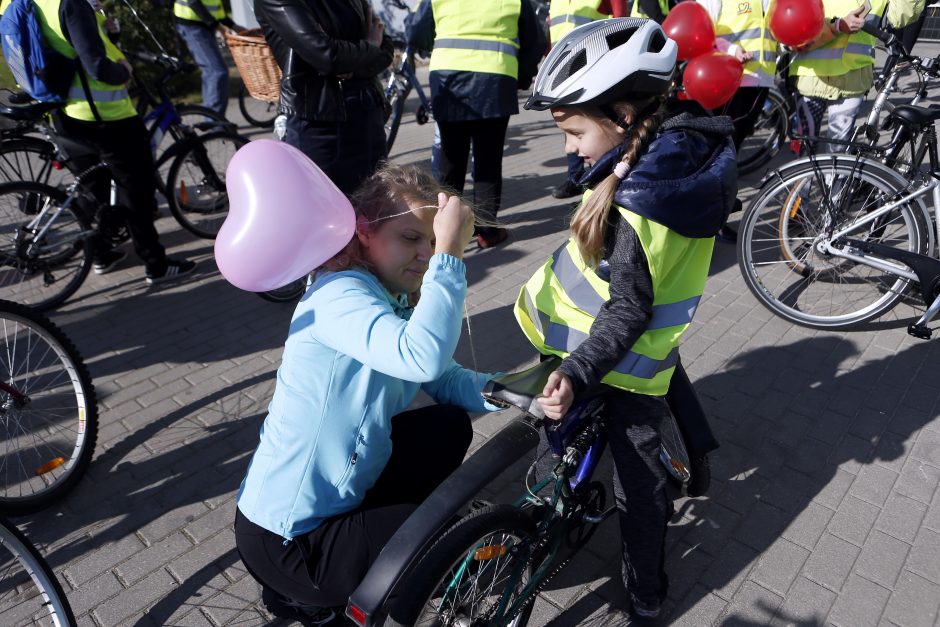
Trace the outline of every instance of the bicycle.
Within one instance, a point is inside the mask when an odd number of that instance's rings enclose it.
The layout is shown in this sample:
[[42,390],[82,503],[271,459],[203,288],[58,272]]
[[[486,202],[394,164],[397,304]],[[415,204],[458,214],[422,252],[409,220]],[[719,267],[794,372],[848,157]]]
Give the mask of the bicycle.
[[411,46],[407,45],[402,53],[398,66],[391,70],[385,88],[385,97],[389,105],[390,113],[385,125],[387,154],[391,153],[404,113],[405,102],[413,89],[418,94],[419,104],[415,112],[416,120],[419,125],[425,124],[432,119],[432,113],[431,104],[417,78],[414,59],[415,52]]
[[248,123],[257,127],[266,129],[274,126],[275,119],[278,115],[277,102],[271,102],[257,99],[250,95],[245,85],[242,84],[239,91],[238,98],[238,103],[240,112]]
[[[603,399],[596,393],[578,398],[561,423],[545,420],[535,399],[561,360],[554,356],[529,369],[492,380],[484,391],[484,398],[500,407],[521,409],[524,416],[494,436],[435,491],[402,526],[385,548],[349,601],[346,614],[361,627],[376,625],[521,626],[527,622],[536,595],[563,566],[574,552],[590,540],[598,524],[615,512],[615,506],[607,507],[604,485],[591,477],[606,446]],[[454,510],[534,446],[544,429],[552,469],[532,484],[528,481],[539,463],[531,465],[526,477],[526,491],[512,505],[479,503],[455,523]],[[681,489],[693,480],[687,445],[689,436],[672,415],[662,424],[660,458],[673,485]],[[716,447],[710,432],[696,436],[696,451],[701,444],[707,450]],[[679,367],[676,375],[685,376]]]
[[64,591],[51,568],[36,548],[17,527],[4,517],[0,515],[0,624],[11,627],[23,627],[29,625],[48,625],[56,627],[75,627],[77,623]]

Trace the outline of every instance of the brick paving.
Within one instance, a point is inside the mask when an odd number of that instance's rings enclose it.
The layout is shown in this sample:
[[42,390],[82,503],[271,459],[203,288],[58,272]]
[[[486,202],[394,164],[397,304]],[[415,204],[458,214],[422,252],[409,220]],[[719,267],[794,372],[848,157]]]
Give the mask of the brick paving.
[[[666,609],[674,625],[743,625],[940,626],[940,350],[937,343],[911,339],[903,328],[916,310],[904,304],[863,332],[831,333],[798,328],[774,317],[756,302],[740,279],[733,245],[718,243],[706,295],[683,345],[683,356],[723,446],[712,457],[714,482],[708,498],[678,501],[668,537],[668,568],[672,582]],[[101,278],[92,274],[76,296],[52,315],[84,354],[98,391],[102,430],[89,474],[62,504],[17,523],[39,544],[62,581],[81,625],[262,625],[271,622],[260,603],[259,590],[236,557],[232,528],[235,493],[256,443],[285,338],[292,307],[270,303],[226,284],[214,266],[211,242],[194,238],[165,216],[157,224],[171,253],[200,260],[195,277],[157,290],[144,286],[142,267],[128,260],[119,271]],[[483,370],[511,370],[532,362],[533,353],[514,323],[511,310],[520,285],[562,240],[571,202],[553,200],[548,193],[564,173],[563,141],[546,114],[525,112],[511,119],[505,162],[503,219],[511,226],[511,242],[492,251],[468,251],[469,327],[458,351],[458,360]],[[616,524],[608,520],[563,573],[538,597],[530,625],[626,625]],[[433,127],[416,125],[411,118],[403,125],[392,158],[404,164],[428,160]],[[476,447],[513,416],[509,412],[476,419]],[[507,473],[485,496],[509,499],[520,491],[519,474]],[[742,196],[752,193],[756,176],[742,180]]]

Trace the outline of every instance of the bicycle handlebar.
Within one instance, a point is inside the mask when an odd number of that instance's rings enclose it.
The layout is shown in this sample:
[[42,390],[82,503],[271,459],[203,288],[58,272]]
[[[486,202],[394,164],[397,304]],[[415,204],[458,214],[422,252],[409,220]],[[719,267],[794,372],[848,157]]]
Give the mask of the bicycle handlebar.
[[[863,24],[861,30],[882,42],[887,46],[891,47],[898,43],[896,36],[892,33],[882,30],[876,21],[866,19]],[[905,55],[909,56],[908,52],[904,50]],[[903,51],[903,46],[900,47]]]

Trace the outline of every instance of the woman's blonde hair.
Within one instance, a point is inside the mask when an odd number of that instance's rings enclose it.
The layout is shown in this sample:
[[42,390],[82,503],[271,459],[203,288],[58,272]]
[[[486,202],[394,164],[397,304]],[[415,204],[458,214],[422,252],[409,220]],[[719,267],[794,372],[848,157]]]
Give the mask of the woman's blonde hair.
[[[400,165],[385,163],[372,175],[366,179],[350,199],[356,213],[357,231],[381,229],[390,216],[407,212],[414,206],[438,207],[438,194],[442,192],[452,194],[454,193],[441,185],[426,171],[413,165]],[[372,269],[372,265],[367,258],[358,238],[355,234],[346,247],[322,265],[322,269],[337,271],[355,268]]]
[[[590,197],[579,205],[571,221],[571,230],[583,260],[591,267],[597,267],[601,259],[609,222],[609,214],[620,180],[613,172],[595,187]],[[664,118],[665,108],[663,99],[657,97],[636,101],[625,101],[608,105],[618,118],[634,120],[623,142],[624,150],[620,160],[631,168],[635,165],[655,136]],[[578,112],[613,130],[615,122],[598,109],[579,109]]]

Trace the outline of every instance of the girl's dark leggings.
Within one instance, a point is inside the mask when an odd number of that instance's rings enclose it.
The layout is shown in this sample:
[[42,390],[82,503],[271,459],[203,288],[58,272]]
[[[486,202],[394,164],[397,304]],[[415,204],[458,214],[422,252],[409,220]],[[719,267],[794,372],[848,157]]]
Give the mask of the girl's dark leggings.
[[361,581],[381,550],[402,523],[437,486],[462,463],[472,437],[471,423],[466,411],[453,405],[438,405],[404,412],[392,418],[393,453],[383,472],[358,509],[330,518],[313,531],[288,541],[279,535],[254,524],[237,510],[235,523],[236,545],[242,560],[252,576],[263,585],[268,599],[271,591],[294,605],[308,607],[344,607],[348,598]]

